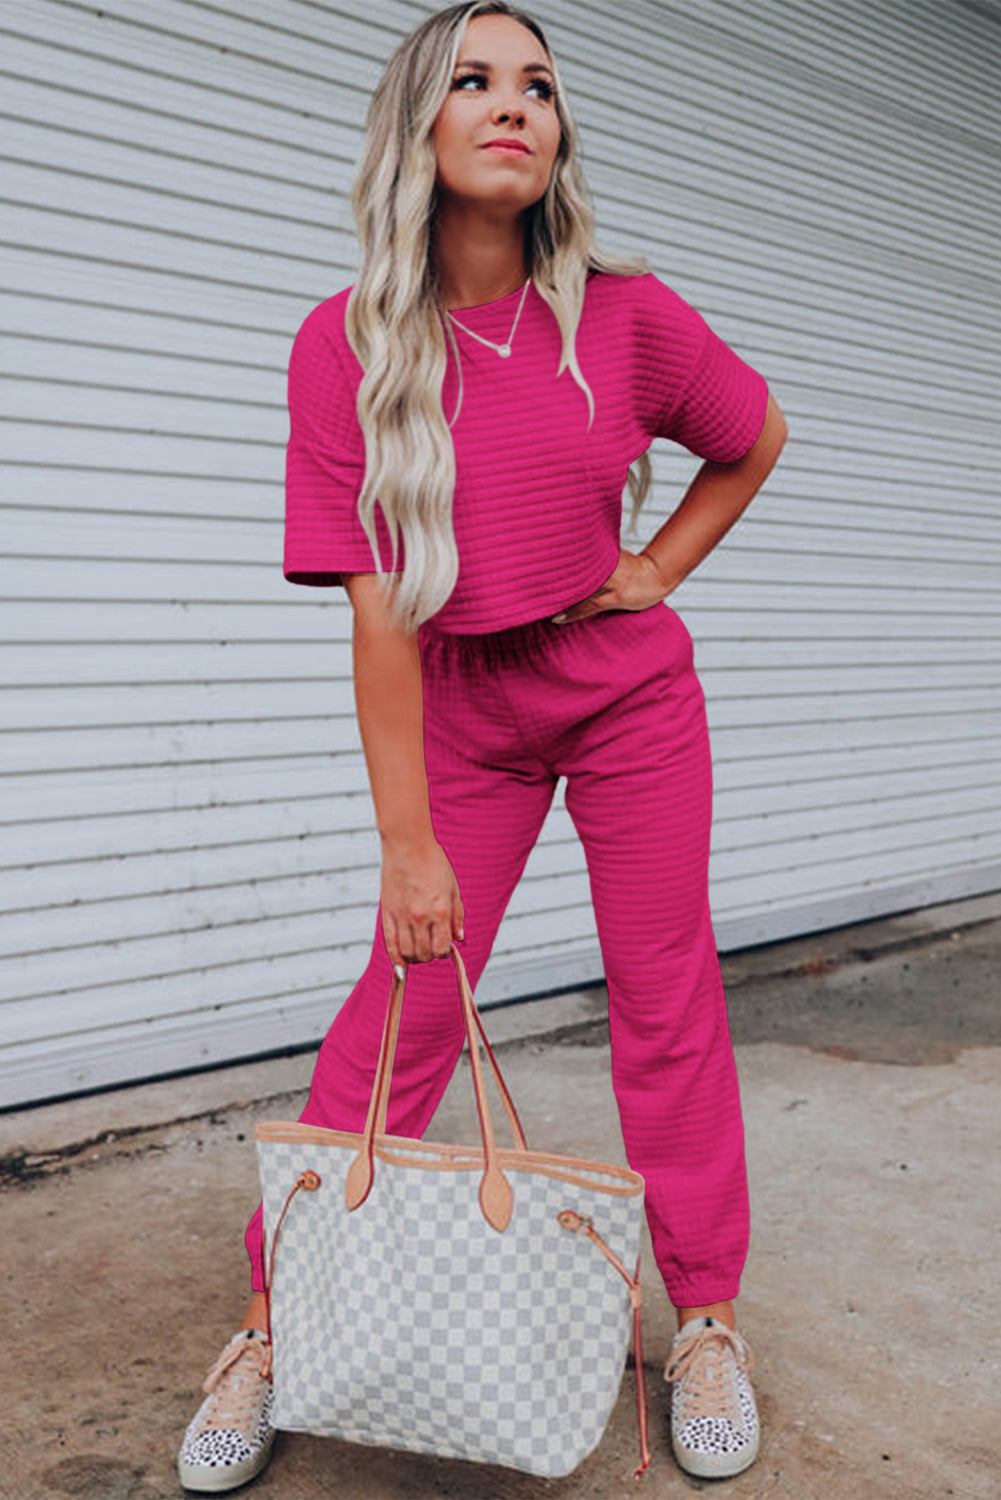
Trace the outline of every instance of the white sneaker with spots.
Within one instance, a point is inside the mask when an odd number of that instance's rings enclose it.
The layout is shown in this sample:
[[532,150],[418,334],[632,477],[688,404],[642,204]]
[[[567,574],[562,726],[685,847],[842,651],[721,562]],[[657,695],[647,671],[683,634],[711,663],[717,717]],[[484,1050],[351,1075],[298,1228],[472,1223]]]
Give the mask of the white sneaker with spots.
[[754,1367],[754,1356],[745,1339],[713,1316],[698,1316],[685,1323],[675,1336],[663,1378],[673,1385],[671,1408],[672,1445],[677,1462],[686,1472],[699,1477],[727,1477],[741,1473],[758,1455],[760,1432],[757,1410],[749,1373]]
[[222,1493],[245,1483],[262,1471],[270,1459],[276,1433],[269,1420],[274,1390],[270,1380],[270,1345],[264,1332],[256,1329],[242,1329],[230,1339],[204,1381],[203,1389],[208,1393],[186,1430],[178,1459],[179,1478],[184,1488],[205,1493]]

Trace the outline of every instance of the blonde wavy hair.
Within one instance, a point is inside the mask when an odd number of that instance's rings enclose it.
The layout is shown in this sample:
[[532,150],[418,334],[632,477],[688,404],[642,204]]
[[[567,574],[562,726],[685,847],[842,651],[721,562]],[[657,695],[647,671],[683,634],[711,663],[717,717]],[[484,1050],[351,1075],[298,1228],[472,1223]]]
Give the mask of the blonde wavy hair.
[[[448,356],[432,242],[437,200],[437,157],[430,131],[449,90],[466,25],[476,15],[504,14],[520,22],[539,40],[553,69],[561,137],[546,194],[524,213],[527,258],[534,286],[553,311],[563,335],[558,375],[568,368],[586,395],[592,422],[595,401],[577,363],[575,343],[589,271],[638,276],[651,268],[643,257],[624,259],[604,254],[594,245],[594,216],[578,156],[578,136],[551,50],[539,22],[502,0],[466,0],[430,15],[396,48],[372,96],[350,200],[361,244],[361,267],[346,306],[346,336],[365,373],[358,390],[357,413],[365,441],[366,471],[357,509],[396,622],[409,631],[437,612],[454,590],[460,566],[451,515],[456,476],[454,448],[441,398]],[[627,480],[632,502],[631,531],[650,487],[652,474],[648,452],[629,469]],[[375,504],[383,511],[396,568],[402,533],[406,561],[402,573],[390,573],[381,566],[376,529]]]

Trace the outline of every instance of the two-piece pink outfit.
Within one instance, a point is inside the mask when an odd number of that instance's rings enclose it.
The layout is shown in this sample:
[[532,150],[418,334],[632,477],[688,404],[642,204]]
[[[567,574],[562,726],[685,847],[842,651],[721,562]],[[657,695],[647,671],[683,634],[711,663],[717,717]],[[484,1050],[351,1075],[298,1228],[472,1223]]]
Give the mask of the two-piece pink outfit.
[[[626,469],[658,436],[676,441],[701,458],[729,464],[746,454],[762,430],[768,397],[767,382],[720,339],[697,311],[651,273],[624,277],[595,272],[589,279],[576,342],[578,364],[594,395],[595,417],[569,368],[556,377],[562,347],[558,323],[534,284],[529,287],[508,359],[457,328],[464,394],[452,433],[458,473],[452,510],[461,574],[446,604],[420,627],[425,755],[433,830],[454,868],[465,913],[462,955],[473,987],[487,962],[499,924],[563,775],[566,805],[584,848],[609,1000],[612,1077],[629,1165],[643,1175],[655,1258],[674,1306],[693,1307],[736,1298],[749,1240],[748,1192],[738,1083],[708,897],[712,772],[703,690],[693,667],[693,640],[679,615],[663,601],[642,611],[608,610],[562,626],[549,617],[592,594],[618,566]],[[355,401],[362,372],[343,331],[348,288],[312,309],[296,336],[290,359],[284,574],[293,583],[336,585],[340,572],[375,571],[371,551],[355,509],[366,466]],[[451,959],[410,964],[387,1126],[391,1134],[422,1136],[461,1054],[464,1032]],[[364,1129],[392,975],[377,907],[370,961],[335,1017],[319,1053],[303,1122],[354,1132]],[[455,311],[462,324],[498,344],[508,338],[521,289],[493,302]],[[245,1233],[255,1290],[263,1290],[260,1207]],[[456,409],[458,377],[451,351],[442,396],[447,420]],[[383,566],[393,561],[384,518],[377,512]]]

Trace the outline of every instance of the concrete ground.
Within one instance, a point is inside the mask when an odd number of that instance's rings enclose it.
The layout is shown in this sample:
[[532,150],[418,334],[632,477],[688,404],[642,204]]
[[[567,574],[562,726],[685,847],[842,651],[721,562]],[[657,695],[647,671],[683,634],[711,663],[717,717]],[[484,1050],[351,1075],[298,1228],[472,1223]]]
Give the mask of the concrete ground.
[[[602,1444],[569,1478],[548,1481],[506,1470],[281,1433],[270,1468],[247,1490],[264,1500],[406,1500],[439,1496],[460,1500],[608,1500],[642,1493],[656,1500],[706,1488],[736,1500],[793,1497],[797,1500],[996,1500],[1001,1493],[1001,1352],[995,1308],[1001,1277],[1001,896],[980,898],[723,957],[723,966],[744,1102],[753,1217],[752,1245],[737,1311],[754,1353],[764,1439],[757,1464],[733,1481],[694,1481],[677,1469],[670,1454],[663,1368],[675,1322],[644,1239],[645,1355],[654,1464],[640,1484],[630,1477],[638,1452],[632,1367]],[[2,1455],[0,1494],[6,1500],[163,1500],[180,1496],[175,1454],[209,1364],[242,1317],[248,1280],[241,1231],[257,1199],[254,1123],[298,1116],[312,1067],[312,1052],[0,1115],[3,1226]],[[486,1013],[486,1023],[532,1147],[624,1162],[610,1073],[602,987]],[[443,1139],[478,1139],[465,1056],[427,1134]]]

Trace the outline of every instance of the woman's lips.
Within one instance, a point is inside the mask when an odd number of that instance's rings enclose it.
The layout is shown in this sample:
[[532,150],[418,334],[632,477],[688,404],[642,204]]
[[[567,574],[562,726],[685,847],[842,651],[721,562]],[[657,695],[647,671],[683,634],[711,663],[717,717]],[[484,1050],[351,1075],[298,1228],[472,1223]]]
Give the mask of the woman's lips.
[[512,156],[525,156],[529,154],[528,148],[514,143],[492,142],[484,146],[482,149],[496,152],[500,154]]

